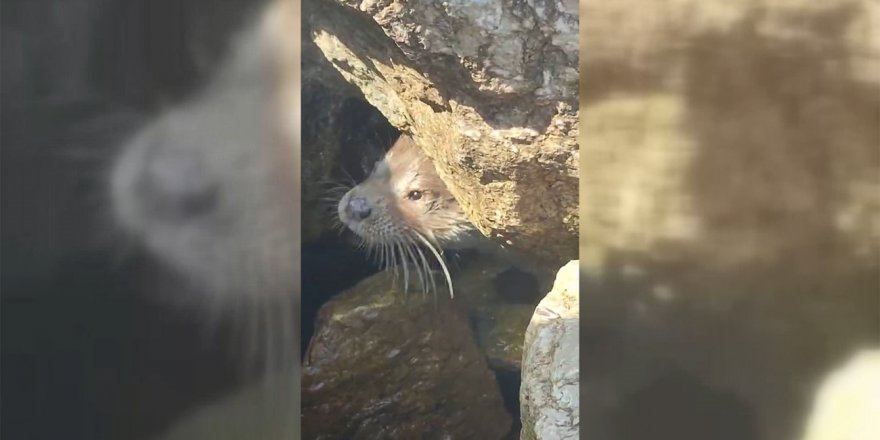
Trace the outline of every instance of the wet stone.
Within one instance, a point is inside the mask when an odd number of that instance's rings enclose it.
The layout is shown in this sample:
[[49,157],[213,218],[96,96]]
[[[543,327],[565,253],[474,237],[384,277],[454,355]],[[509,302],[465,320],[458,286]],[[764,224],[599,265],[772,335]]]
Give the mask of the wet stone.
[[316,323],[316,331],[304,359],[302,382],[303,439],[335,439],[501,439],[509,432],[512,423],[510,415],[504,410],[502,399],[495,377],[478,347],[460,303],[443,296],[424,295],[412,292],[406,295],[394,286],[394,277],[389,273],[383,272],[365,280],[331,300],[321,308]]

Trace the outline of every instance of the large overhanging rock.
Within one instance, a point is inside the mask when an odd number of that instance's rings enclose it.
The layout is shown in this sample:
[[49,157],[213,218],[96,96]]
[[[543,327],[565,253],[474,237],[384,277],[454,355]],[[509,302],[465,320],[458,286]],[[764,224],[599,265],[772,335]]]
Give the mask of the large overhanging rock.
[[577,9],[574,1],[555,2],[490,3],[462,1],[352,1],[310,0],[303,6],[315,43],[347,80],[360,88],[367,100],[385,114],[391,124],[411,134],[435,162],[439,172],[474,223],[485,234],[510,247],[536,255],[546,261],[561,262],[576,257],[578,225],[577,83],[578,73]]

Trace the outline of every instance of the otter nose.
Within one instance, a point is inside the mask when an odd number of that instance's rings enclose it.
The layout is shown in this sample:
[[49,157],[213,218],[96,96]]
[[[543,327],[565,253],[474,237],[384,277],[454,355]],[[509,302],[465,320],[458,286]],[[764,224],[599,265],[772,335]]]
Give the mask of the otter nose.
[[167,148],[156,152],[147,165],[142,188],[156,209],[164,213],[184,216],[200,213],[210,208],[216,200],[217,190],[217,182],[213,179],[205,165],[205,158],[196,153],[190,151]]
[[350,199],[348,204],[346,208],[349,216],[358,220],[363,220],[370,216],[371,212],[371,209],[366,199],[362,197],[354,197]]

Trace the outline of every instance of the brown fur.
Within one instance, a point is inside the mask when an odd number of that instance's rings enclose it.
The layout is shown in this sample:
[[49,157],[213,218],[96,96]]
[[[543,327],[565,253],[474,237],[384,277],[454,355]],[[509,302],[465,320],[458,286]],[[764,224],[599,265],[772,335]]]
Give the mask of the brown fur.
[[451,277],[440,249],[472,247],[480,242],[478,234],[436,171],[431,161],[409,137],[404,135],[400,137],[364,182],[354,187],[343,196],[337,207],[340,222],[359,236],[368,249],[376,255],[381,265],[403,269],[404,288],[408,288],[409,270],[413,269],[420,280],[423,291],[437,289],[428,262],[433,258],[441,265],[451,296],[453,292]]
[[[460,247],[474,229],[459,205],[437,173],[432,162],[408,136],[402,135],[375,168],[369,177],[343,197],[339,205],[339,216],[343,223],[368,242],[377,244],[406,240],[406,235],[414,231],[422,235],[430,241],[443,247]],[[371,216],[361,221],[351,218],[345,211],[345,206],[352,197],[365,197],[372,211]],[[407,197],[412,191],[421,191],[421,198],[413,201]]]

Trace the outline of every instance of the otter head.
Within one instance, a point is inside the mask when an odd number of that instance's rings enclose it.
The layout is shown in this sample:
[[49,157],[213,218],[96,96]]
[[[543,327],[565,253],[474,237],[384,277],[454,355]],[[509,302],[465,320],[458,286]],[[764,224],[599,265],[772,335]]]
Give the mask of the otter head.
[[403,267],[404,289],[408,289],[409,267],[413,268],[421,281],[423,291],[434,290],[436,286],[430,273],[428,259],[433,255],[445,274],[450,296],[453,292],[451,278],[440,248],[463,248],[473,239],[475,229],[464,214],[460,206],[437,173],[430,159],[422,153],[409,137],[401,136],[384,157],[376,165],[366,180],[350,190],[342,197],[337,206],[338,217],[342,224],[360,237],[368,249],[377,255],[380,264],[389,267]]
[[285,61],[294,49],[286,32],[297,17],[287,1],[275,1],[235,40],[228,56],[209,83],[195,95],[165,111],[132,137],[123,147],[108,174],[108,194],[115,223],[131,241],[140,245],[174,282],[171,286],[155,289],[155,293],[191,310],[204,311],[206,324],[212,324],[220,315],[232,321],[234,335],[244,346],[239,353],[245,367],[289,368],[298,364],[295,350],[299,327],[295,323],[300,280],[299,175],[297,125],[289,122],[300,119],[293,101],[298,85],[297,63]]
[[378,162],[367,179],[347,192],[338,203],[338,215],[342,223],[370,245],[420,243],[420,237],[441,247],[456,247],[473,229],[459,205],[437,173],[430,159],[413,143],[412,139],[404,135],[399,138],[383,159]]

